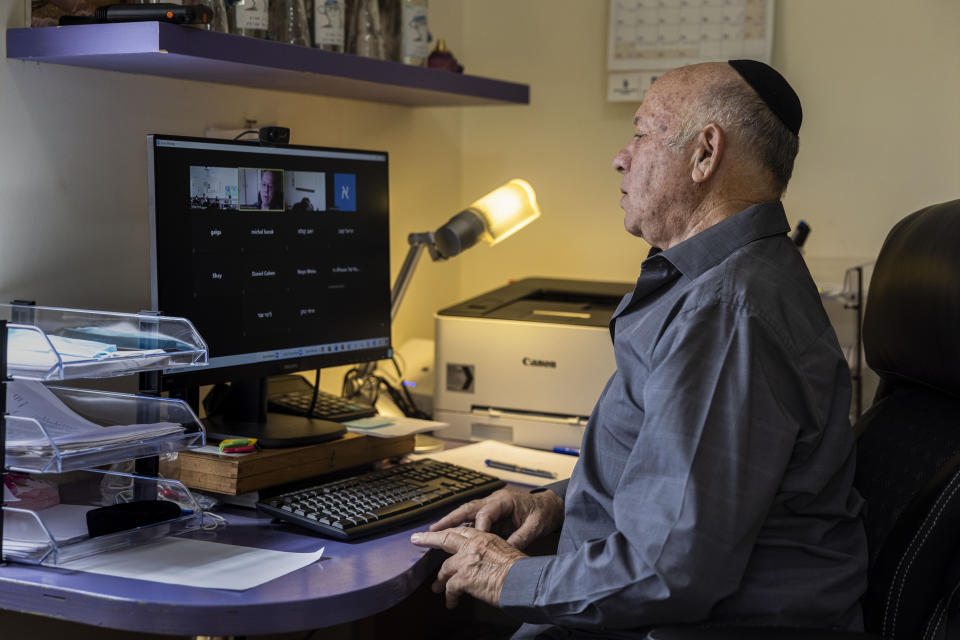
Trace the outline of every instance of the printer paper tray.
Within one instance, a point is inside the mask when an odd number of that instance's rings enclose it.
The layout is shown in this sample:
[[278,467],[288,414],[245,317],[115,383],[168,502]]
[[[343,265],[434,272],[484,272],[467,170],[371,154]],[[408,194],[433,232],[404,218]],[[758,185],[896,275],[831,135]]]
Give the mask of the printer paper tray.
[[474,405],[471,409],[471,415],[481,418],[499,418],[513,420],[544,422],[584,426],[588,420],[587,416],[547,413]]
[[581,416],[565,416],[476,407],[470,412],[452,411],[435,408],[434,415],[435,420],[447,423],[451,426],[443,431],[443,438],[473,441],[493,440],[548,450],[558,446],[576,448],[580,447],[587,419]]

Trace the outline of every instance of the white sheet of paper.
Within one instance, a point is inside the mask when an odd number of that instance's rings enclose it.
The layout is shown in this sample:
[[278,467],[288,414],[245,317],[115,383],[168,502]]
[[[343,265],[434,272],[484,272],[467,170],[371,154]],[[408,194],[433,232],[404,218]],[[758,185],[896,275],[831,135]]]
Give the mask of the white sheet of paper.
[[[3,542],[5,555],[16,556],[29,554],[50,545],[49,538],[34,517],[30,514],[6,509],[3,514],[4,520]],[[36,512],[57,541],[61,543],[76,539],[86,538],[88,534],[85,513],[96,507],[85,505],[58,504]]]
[[348,431],[355,433],[378,437],[395,437],[424,432],[441,430],[449,427],[448,423],[404,417],[380,416],[374,416],[349,421],[344,423]]
[[[530,486],[543,486],[559,480],[570,478],[578,457],[518,446],[491,440],[478,442],[434,453],[411,455],[413,459],[429,458],[456,464],[496,476],[508,482]],[[555,479],[546,478],[489,467],[484,463],[488,459],[510,463],[520,466],[551,471],[558,475]]]
[[175,537],[169,537],[155,542],[117,551],[103,553],[62,564],[62,568],[120,577],[187,586],[233,590],[245,590],[260,585],[307,566],[321,559],[324,547],[310,554],[269,550]]
[[[184,430],[182,425],[166,422],[144,425],[129,425],[104,427],[81,417],[63,403],[57,396],[41,383],[32,381],[15,381],[7,383],[7,407],[10,416],[34,418],[42,424],[61,451],[83,449],[108,444],[132,442],[175,434]],[[52,449],[47,438],[37,430],[33,423],[19,420],[7,420],[7,449],[16,453],[32,452],[39,455],[52,453]]]

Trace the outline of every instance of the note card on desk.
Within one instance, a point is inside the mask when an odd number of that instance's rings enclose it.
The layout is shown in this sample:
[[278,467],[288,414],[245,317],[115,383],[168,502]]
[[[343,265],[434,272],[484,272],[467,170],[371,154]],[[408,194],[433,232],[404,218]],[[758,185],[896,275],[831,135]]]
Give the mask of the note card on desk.
[[[410,456],[415,459],[426,458],[448,462],[493,475],[511,483],[530,486],[542,486],[558,480],[569,478],[577,461],[577,457],[522,447],[492,440],[483,441],[434,453]],[[486,460],[493,460],[521,467],[545,471],[555,474],[555,478],[544,477],[488,466]]]
[[449,427],[448,423],[404,417],[382,416],[378,415],[369,417],[352,420],[344,423],[348,431],[365,435],[387,438],[440,430]]

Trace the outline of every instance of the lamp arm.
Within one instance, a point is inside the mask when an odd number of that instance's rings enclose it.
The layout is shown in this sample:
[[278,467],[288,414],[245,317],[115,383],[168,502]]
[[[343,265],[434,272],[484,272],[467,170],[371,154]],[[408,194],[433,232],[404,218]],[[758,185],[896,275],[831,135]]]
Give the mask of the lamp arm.
[[[424,248],[428,249],[433,261],[444,259],[437,253],[434,243],[434,232],[428,232],[409,234],[408,239],[410,247],[399,272],[391,292],[391,308],[390,313],[391,325],[396,316],[403,298],[410,283],[415,269]],[[377,362],[367,362],[360,366],[359,379],[365,379],[375,370]]]
[[395,320],[401,302],[412,279],[413,274],[424,248],[428,248],[433,260],[437,260],[441,258],[436,252],[433,232],[426,232],[422,233],[412,233],[407,237],[410,247],[396,279],[391,294],[391,321]]

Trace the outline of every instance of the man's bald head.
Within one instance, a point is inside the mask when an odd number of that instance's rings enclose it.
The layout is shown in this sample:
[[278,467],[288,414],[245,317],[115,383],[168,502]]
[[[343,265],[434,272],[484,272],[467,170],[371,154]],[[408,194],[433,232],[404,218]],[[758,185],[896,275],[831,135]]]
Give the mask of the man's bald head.
[[664,74],[657,81],[670,97],[674,98],[680,125],[676,134],[668,144],[680,150],[691,142],[707,124],[713,123],[721,127],[731,140],[731,151],[753,160],[757,167],[768,174],[771,187],[781,196],[791,176],[799,144],[798,136],[787,128],[782,119],[770,109],[767,103],[733,66],[725,62],[713,62],[680,67]]

